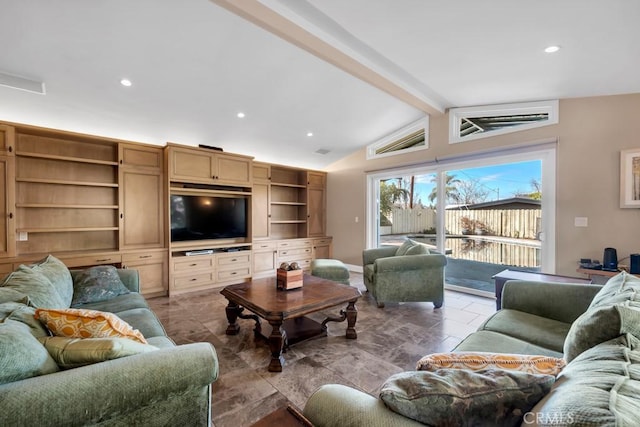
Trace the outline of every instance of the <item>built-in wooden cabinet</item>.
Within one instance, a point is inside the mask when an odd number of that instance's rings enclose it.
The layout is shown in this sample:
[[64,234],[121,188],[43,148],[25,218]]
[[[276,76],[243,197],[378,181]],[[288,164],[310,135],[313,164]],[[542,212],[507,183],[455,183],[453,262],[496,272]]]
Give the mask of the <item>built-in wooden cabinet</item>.
[[15,221],[16,217],[15,210],[15,159],[14,155],[15,137],[15,132],[13,126],[0,125],[0,217],[2,221],[0,224],[0,258],[4,258],[14,256],[15,252]]
[[161,248],[165,245],[164,231],[165,227],[164,218],[164,176],[162,172],[163,156],[163,148],[129,144],[120,144],[120,221],[120,249],[145,248]]
[[220,252],[193,254],[189,251],[173,252],[170,269],[171,273],[170,286],[170,294],[174,295],[186,292],[223,286],[228,284],[239,283],[251,277],[251,264],[252,254],[248,247],[227,252],[228,248],[219,248]]
[[254,162],[253,167],[252,205],[252,235],[253,239],[266,239],[270,237],[271,224],[270,217],[271,206],[270,203],[270,165],[268,164]]
[[214,150],[168,145],[169,169],[169,177],[172,181],[243,187],[250,187],[252,182],[252,158],[245,156],[220,152]]
[[266,240],[264,241],[255,241],[252,246],[253,250],[253,277],[257,278],[262,277],[273,276],[277,267],[277,242]]
[[122,267],[129,268],[138,270],[140,278],[141,292],[147,296],[159,296],[166,295],[168,291],[168,252],[164,249],[159,250],[147,250],[136,252],[124,253],[122,256]]
[[324,237],[322,238],[314,238],[312,243],[313,251],[313,259],[328,259],[332,258],[332,237]]
[[307,175],[307,221],[308,237],[321,237],[326,235],[326,173],[310,171]]

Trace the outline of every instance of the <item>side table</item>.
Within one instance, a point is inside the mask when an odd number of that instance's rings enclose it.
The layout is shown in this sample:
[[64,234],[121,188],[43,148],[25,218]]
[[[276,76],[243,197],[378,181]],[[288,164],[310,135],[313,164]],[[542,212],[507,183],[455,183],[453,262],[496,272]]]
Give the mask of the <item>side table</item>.
[[496,310],[501,310],[501,298],[504,285],[508,280],[522,280],[538,282],[573,283],[582,284],[590,284],[592,283],[591,279],[585,279],[566,276],[555,275],[532,272],[518,271],[506,269],[497,274],[492,277],[495,282]]

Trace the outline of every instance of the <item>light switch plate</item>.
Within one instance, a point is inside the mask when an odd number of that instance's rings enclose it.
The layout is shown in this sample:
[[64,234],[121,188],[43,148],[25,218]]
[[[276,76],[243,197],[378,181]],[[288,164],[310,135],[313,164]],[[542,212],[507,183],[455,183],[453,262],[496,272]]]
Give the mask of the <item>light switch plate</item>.
[[575,217],[574,219],[574,223],[575,227],[587,227],[588,225],[588,218],[586,217]]

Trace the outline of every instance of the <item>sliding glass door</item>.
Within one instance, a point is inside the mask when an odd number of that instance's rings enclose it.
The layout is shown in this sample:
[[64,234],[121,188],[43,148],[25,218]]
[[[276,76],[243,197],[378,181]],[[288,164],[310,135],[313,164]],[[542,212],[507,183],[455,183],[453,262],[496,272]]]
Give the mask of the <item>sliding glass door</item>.
[[520,270],[554,272],[555,268],[554,236],[555,186],[555,148],[551,147],[499,156],[486,156],[383,172],[369,175],[368,247],[401,244],[404,239],[411,238],[426,244],[447,255],[446,282],[449,288],[487,296],[494,296],[493,275],[507,268]]

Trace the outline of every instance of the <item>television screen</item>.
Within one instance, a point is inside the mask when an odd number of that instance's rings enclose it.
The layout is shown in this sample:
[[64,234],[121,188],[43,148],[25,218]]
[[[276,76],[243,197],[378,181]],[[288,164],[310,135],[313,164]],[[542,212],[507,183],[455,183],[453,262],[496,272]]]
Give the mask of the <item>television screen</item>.
[[174,194],[170,196],[171,214],[171,241],[178,241],[203,240],[230,238],[247,237],[247,199],[243,197],[230,197],[198,195],[178,195]]

